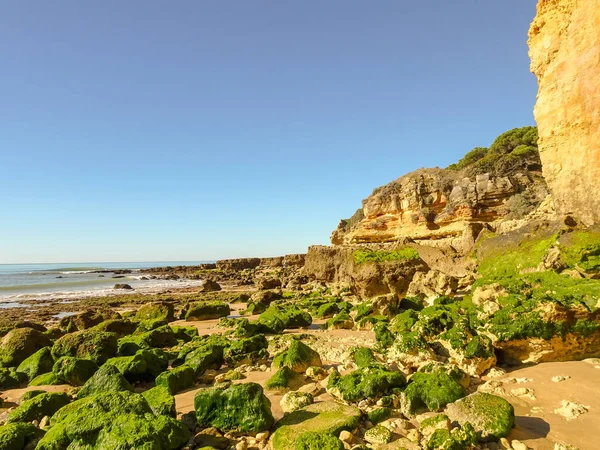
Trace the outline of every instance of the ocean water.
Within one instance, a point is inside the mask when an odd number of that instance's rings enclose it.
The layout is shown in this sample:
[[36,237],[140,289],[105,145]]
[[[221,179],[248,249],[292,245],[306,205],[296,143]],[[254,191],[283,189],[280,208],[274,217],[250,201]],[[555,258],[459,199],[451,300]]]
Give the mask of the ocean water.
[[[36,264],[0,264],[0,302],[4,307],[16,303],[20,300],[46,300],[58,298],[68,299],[87,296],[104,295],[115,292],[113,288],[116,283],[125,283],[130,285],[138,292],[151,292],[173,287],[182,287],[200,284],[200,280],[142,280],[143,275],[140,270],[156,267],[195,265],[213,261],[175,261],[173,262],[114,262],[92,263]],[[117,276],[122,278],[112,278],[118,275],[112,271],[118,269],[131,269],[132,273]],[[123,294],[132,291],[118,291]]]

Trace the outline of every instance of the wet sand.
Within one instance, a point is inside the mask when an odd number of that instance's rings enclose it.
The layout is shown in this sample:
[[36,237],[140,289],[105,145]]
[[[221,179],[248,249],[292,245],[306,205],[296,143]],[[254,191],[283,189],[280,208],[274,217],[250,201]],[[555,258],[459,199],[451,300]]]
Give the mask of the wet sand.
[[[515,427],[508,438],[520,440],[535,450],[553,450],[555,443],[571,444],[582,450],[595,450],[600,448],[597,435],[600,430],[600,364],[592,364],[582,361],[576,362],[563,362],[545,363],[512,371],[498,380],[502,382],[505,392],[502,396],[513,404],[517,418]],[[589,407],[587,412],[569,421],[554,411],[560,408],[563,400],[574,402]],[[524,395],[517,396],[510,394],[514,389],[527,388],[533,390],[534,399]],[[555,376],[570,376],[566,380],[558,382],[551,381]],[[518,383],[510,383],[514,379],[523,379]]]

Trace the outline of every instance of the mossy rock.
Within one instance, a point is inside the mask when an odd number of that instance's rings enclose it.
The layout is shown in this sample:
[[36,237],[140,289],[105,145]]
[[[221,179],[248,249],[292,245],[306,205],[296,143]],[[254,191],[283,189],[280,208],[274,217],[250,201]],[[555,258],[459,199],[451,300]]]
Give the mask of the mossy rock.
[[193,326],[171,326],[172,329],[175,334],[176,339],[180,339],[186,342],[188,342],[200,336],[197,328]]
[[321,319],[326,319],[331,318],[341,311],[339,307],[338,307],[337,303],[333,302],[329,302],[324,304],[319,307],[317,311],[316,316]]
[[300,435],[296,441],[295,446],[295,450],[344,450],[343,442],[337,437],[331,435],[312,432],[305,432]]
[[52,371],[54,360],[51,354],[50,347],[44,347],[32,355],[27,358],[17,367],[17,371],[26,375],[28,380],[32,380],[39,375],[45,373]]
[[374,355],[372,350],[368,348],[364,347],[359,347],[352,349],[352,357],[356,365],[360,368],[376,367],[381,365],[377,360]]
[[224,359],[227,364],[234,367],[241,364],[254,364],[266,361],[269,355],[267,350],[268,346],[268,342],[263,334],[259,334],[248,338],[240,339],[230,344],[224,351]]
[[95,362],[90,360],[66,356],[58,359],[55,363],[52,370],[57,379],[73,386],[83,386],[88,379],[98,370],[98,366]]
[[328,329],[352,329],[354,326],[354,321],[350,315],[346,312],[341,312],[330,319],[326,321],[325,328]]
[[64,381],[58,378],[53,372],[43,374],[39,375],[29,382],[28,386],[32,387],[33,386],[41,386],[60,385],[64,383]]
[[401,401],[402,411],[406,416],[411,417],[420,412],[425,411],[438,411],[445,406],[465,396],[466,394],[464,388],[454,379],[443,370],[437,370],[430,373],[417,372],[412,376],[408,385],[401,396]]
[[105,310],[97,311],[91,310],[62,318],[59,323],[58,328],[67,333],[89,329],[98,325],[107,320],[114,319],[121,319],[120,313],[107,309]]
[[113,366],[106,366],[106,365],[99,368],[95,373],[84,385],[78,392],[77,395],[78,399],[98,394],[108,392],[133,391],[133,388],[117,368]]
[[126,319],[110,319],[104,321],[90,329],[94,331],[114,333],[119,337],[121,337],[129,335],[135,331],[138,325],[136,323]]
[[365,432],[364,436],[364,440],[372,444],[378,445],[385,444],[391,442],[393,438],[392,432],[387,428],[381,425],[376,425],[375,427],[371,428]]
[[45,416],[51,416],[61,408],[70,402],[70,397],[65,393],[59,392],[57,393],[46,393],[38,395],[24,402],[8,414],[6,421],[7,423],[24,422],[30,422],[34,420],[40,421]]
[[272,367],[275,368],[288,367],[298,373],[304,373],[309,367],[314,366],[319,367],[323,365],[319,354],[308,346],[299,340],[294,339],[287,350],[275,356]]
[[373,424],[377,424],[386,420],[392,416],[393,412],[392,408],[388,407],[379,407],[367,413],[368,418]]
[[223,302],[198,302],[190,304],[185,317],[186,321],[198,321],[216,319],[223,317],[227,317],[230,313],[230,308],[228,304]]
[[311,394],[303,392],[297,391],[292,391],[285,394],[280,401],[280,405],[284,413],[289,413],[312,404],[314,402],[314,398]]
[[335,397],[347,402],[357,402],[364,399],[375,399],[390,393],[393,389],[405,387],[406,383],[406,378],[404,374],[396,371],[392,372],[380,367],[373,367],[360,369],[343,376],[336,372],[331,374],[328,382],[327,391]]
[[85,330],[68,334],[62,337],[55,342],[52,348],[52,354],[55,359],[65,356],[69,356],[92,360],[99,366],[103,364],[108,359],[116,355],[118,346],[118,336],[114,333],[102,332],[90,330]]
[[35,329],[26,327],[22,328],[16,328],[8,332],[2,339],[0,343],[0,365],[7,367],[16,367],[27,358],[43,348],[52,346],[50,339],[43,333]]
[[309,313],[304,311],[292,304],[284,304],[280,305],[272,305],[259,316],[258,323],[264,332],[270,334],[278,334],[287,329],[306,328],[312,324],[312,318]]
[[61,409],[51,419],[52,426],[39,443],[35,450],[53,450],[71,448],[106,450],[111,449],[119,450],[132,449],[165,450],[178,450],[188,442],[190,436],[187,428],[183,423],[165,415],[156,415],[142,395],[128,392],[113,392],[95,395],[78,400]]
[[113,366],[118,369],[121,374],[130,382],[138,381],[146,378],[151,378],[147,373],[148,367],[145,357],[139,352],[132,356],[115,357],[107,360],[104,366]]
[[271,404],[268,398],[264,395],[262,387],[256,383],[243,383],[224,388],[217,387],[202,389],[194,396],[194,407],[198,425],[206,427],[214,427],[222,431],[231,431],[247,433],[259,432],[269,430],[274,423],[274,419],[271,412]]
[[513,406],[509,402],[502,398],[497,396],[485,393],[474,393],[447,406],[445,413],[453,422],[458,422],[461,426],[467,423],[471,424],[483,440],[495,439],[499,439],[508,435],[513,427],[515,418]]
[[176,418],[176,406],[174,397],[169,393],[168,389],[163,386],[155,386],[155,387],[143,392],[142,395],[146,400],[154,413],[157,415],[164,415]]
[[145,373],[148,379],[154,379],[161,373],[165,371],[168,367],[169,357],[167,353],[161,349],[142,349],[137,352],[135,356],[139,356],[143,357],[146,362],[147,369]]
[[174,307],[173,303],[165,302],[153,302],[144,304],[135,314],[135,319],[139,321],[146,320],[154,320],[158,319],[163,320],[170,322],[175,320]]
[[358,408],[330,401],[312,404],[286,415],[282,419],[277,422],[275,431],[272,435],[270,442],[273,450],[295,450],[297,442],[302,434],[309,432],[337,437],[342,430],[352,431],[357,427],[362,414]]
[[0,368],[0,389],[8,389],[17,388],[27,381],[27,376],[23,373],[18,371],[13,368],[8,369],[4,368]]
[[151,330],[130,336],[127,336],[118,340],[118,356],[134,356],[139,350],[146,349],[170,347],[177,344],[176,336],[171,327],[167,325],[165,325]]
[[266,381],[265,386],[266,390],[279,391],[295,390],[300,387],[304,382],[303,377],[285,365],[279,369]]
[[46,393],[48,391],[42,390],[31,390],[26,392],[18,399],[18,403],[21,404],[26,401],[31,399],[39,395]]
[[207,344],[196,349],[187,354],[185,358],[185,364],[193,368],[196,374],[197,375],[201,375],[206,369],[213,368],[217,369],[220,368],[224,361],[223,346]]
[[40,434],[40,430],[30,423],[24,423],[19,422],[15,423],[10,423],[0,427],[0,450],[23,450],[28,443]]
[[157,386],[162,386],[168,389],[169,393],[173,395],[186,389],[194,385],[196,374],[194,369],[187,365],[183,365],[164,372],[157,377],[155,382]]

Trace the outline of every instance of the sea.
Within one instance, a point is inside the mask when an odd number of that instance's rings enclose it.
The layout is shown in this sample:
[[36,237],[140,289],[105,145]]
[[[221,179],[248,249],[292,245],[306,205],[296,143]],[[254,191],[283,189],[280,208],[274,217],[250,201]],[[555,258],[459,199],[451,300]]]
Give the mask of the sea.
[[[203,280],[178,280],[144,279],[143,270],[156,267],[179,266],[191,266],[215,261],[181,261],[155,262],[118,262],[84,263],[30,264],[0,264],[0,307],[7,307],[18,306],[19,301],[32,300],[74,299],[83,297],[108,295],[115,292],[114,287],[115,283],[127,283],[135,290],[131,291],[122,290],[118,293],[137,292],[157,292],[165,289],[178,287],[187,287],[201,284]],[[126,274],[117,274],[113,272],[120,269],[128,269],[133,272]]]

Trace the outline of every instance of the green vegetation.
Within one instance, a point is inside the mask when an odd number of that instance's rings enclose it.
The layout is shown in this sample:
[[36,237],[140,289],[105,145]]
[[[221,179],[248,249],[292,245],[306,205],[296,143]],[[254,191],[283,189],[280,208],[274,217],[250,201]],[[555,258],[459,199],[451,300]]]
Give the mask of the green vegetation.
[[217,319],[228,316],[230,313],[230,308],[228,304],[223,302],[198,302],[190,305],[186,314],[186,321],[204,320]]
[[168,389],[169,393],[173,395],[190,387],[194,384],[195,378],[195,370],[191,367],[187,365],[183,365],[164,372],[157,377],[155,382],[157,386],[162,386]]
[[419,255],[417,251],[410,247],[405,247],[403,248],[391,251],[377,250],[354,250],[353,255],[355,264],[359,265],[364,263],[373,262],[382,263],[380,262],[395,261],[407,261],[419,259]]
[[402,372],[396,372],[389,371],[381,367],[372,367],[370,368],[363,368],[342,376],[338,372],[334,372],[330,375],[327,390],[333,395],[338,397],[347,402],[357,402],[364,399],[371,399],[380,397],[390,393],[396,388],[403,388],[406,384],[406,378]]
[[295,445],[295,450],[343,450],[344,446],[341,440],[335,436],[313,432],[304,432],[297,438]]
[[386,420],[392,416],[393,410],[388,407],[380,407],[373,410],[368,413],[368,418],[373,424],[377,424]]
[[176,418],[176,406],[174,397],[169,393],[168,389],[162,386],[157,386],[143,392],[142,395],[145,398],[155,415],[164,415]]
[[54,365],[52,371],[58,380],[73,386],[83,386],[88,379],[99,369],[95,362],[90,360],[66,356],[58,359]]
[[266,389],[270,390],[283,391],[291,389],[296,389],[303,384],[303,379],[298,373],[286,366],[283,366],[276,371],[270,379],[266,381],[265,385]]
[[46,393],[38,395],[24,402],[15,409],[9,413],[6,419],[6,423],[25,422],[30,422],[34,420],[40,421],[45,416],[51,416],[61,408],[69,403],[70,399],[66,393],[58,392],[60,393]]
[[304,373],[310,366],[321,366],[322,364],[319,354],[308,346],[300,341],[301,340],[294,339],[287,350],[275,356],[272,365],[273,368],[288,367],[298,373]]
[[12,329],[2,339],[0,347],[0,367],[17,367],[21,362],[41,349],[52,345],[50,339],[43,333],[35,329],[25,327]]
[[515,417],[513,406],[507,401],[500,397],[485,393],[476,393],[454,403],[447,408],[447,413],[452,421],[457,421],[461,426],[465,427],[467,422],[472,425],[477,432],[480,438],[487,439],[491,437],[499,439],[508,435],[513,426]]
[[98,394],[112,392],[129,391],[133,391],[132,387],[129,383],[116,367],[108,365],[110,366],[102,366],[84,385],[78,392],[77,395],[78,399]]
[[429,373],[418,372],[413,375],[407,387],[402,395],[402,409],[405,415],[411,416],[425,409],[429,411],[438,411],[446,405],[460,399],[466,395],[464,388],[455,380],[443,370],[437,370]]
[[68,334],[57,340],[52,348],[52,355],[56,360],[63,356],[71,356],[94,361],[98,366],[102,365],[106,360],[116,355],[118,344],[118,339],[117,335],[113,333],[85,330]]
[[22,450],[30,440],[32,438],[39,434],[39,430],[33,425],[29,423],[10,423],[0,427],[0,449],[9,450]]
[[27,358],[17,367],[17,371],[26,375],[29,380],[33,380],[37,376],[51,371],[54,364],[54,360],[51,354],[50,347],[44,347],[32,355]]
[[261,386],[256,383],[245,383],[231,386],[225,389],[216,387],[199,390],[194,399],[194,407],[198,424],[204,427],[214,427],[222,431],[230,431],[251,433],[264,431],[270,429],[274,422],[270,407],[270,402],[264,394]]
[[229,365],[233,367],[242,364],[251,364],[265,361],[268,357],[268,342],[263,334],[259,334],[249,338],[245,338],[231,343],[224,351],[224,361]]
[[177,450],[185,445],[190,437],[188,429],[183,423],[165,415],[155,415],[142,395],[126,392],[110,392],[83,398],[64,407],[52,417],[52,426],[36,447],[37,450],[53,450],[67,448],[126,449]]

